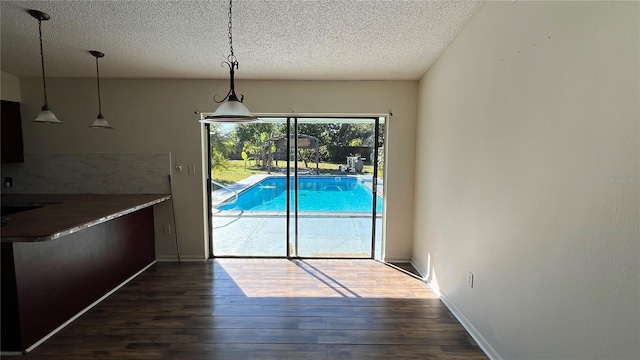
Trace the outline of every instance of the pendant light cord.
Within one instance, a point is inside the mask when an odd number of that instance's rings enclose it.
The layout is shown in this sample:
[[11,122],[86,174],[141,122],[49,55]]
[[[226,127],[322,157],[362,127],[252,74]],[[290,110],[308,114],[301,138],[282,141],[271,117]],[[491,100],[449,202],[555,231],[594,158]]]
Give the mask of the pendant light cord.
[[221,64],[229,66],[230,72],[230,89],[226,96],[221,100],[217,100],[216,96],[214,96],[214,102],[218,103],[222,103],[226,101],[234,101],[243,102],[244,97],[241,93],[239,99],[235,92],[235,86],[234,77],[235,69],[238,69],[238,62],[235,56],[233,47],[232,34],[232,0],[229,0],[228,25],[228,34],[230,50],[230,55],[227,56],[227,61]]
[[39,31],[40,55],[41,57],[42,78],[43,80],[44,102],[44,107],[48,109],[48,104],[46,88],[45,66],[44,63],[43,41],[42,36],[42,20],[38,19]]
[[229,3],[229,8],[228,17],[229,21],[228,24],[228,30],[229,30],[228,34],[230,49],[230,55],[228,59],[230,63],[237,62],[236,58],[235,58],[232,40],[232,0],[230,0]]
[[100,79],[98,61],[98,57],[96,57],[96,64],[97,82],[98,99],[99,107],[99,112],[98,116],[102,116],[101,109],[101,103],[100,84]]

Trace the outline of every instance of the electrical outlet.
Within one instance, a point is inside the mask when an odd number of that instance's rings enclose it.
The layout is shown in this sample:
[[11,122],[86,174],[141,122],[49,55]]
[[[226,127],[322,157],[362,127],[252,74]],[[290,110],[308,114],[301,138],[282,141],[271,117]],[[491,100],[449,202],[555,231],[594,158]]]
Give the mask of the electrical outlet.
[[166,234],[170,235],[171,233],[171,225],[166,224],[168,225],[164,225],[164,230],[165,234]]
[[474,278],[474,274],[472,272],[468,272],[468,274],[467,281],[470,288],[473,288]]
[[188,171],[189,175],[195,175],[196,173],[196,166],[194,165],[189,165],[188,167]]

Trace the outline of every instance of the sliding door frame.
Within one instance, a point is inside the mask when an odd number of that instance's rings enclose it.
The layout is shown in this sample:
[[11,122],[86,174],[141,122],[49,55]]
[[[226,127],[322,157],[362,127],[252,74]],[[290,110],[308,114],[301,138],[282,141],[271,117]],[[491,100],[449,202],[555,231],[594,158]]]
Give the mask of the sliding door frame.
[[211,164],[212,156],[212,149],[210,127],[210,123],[205,123],[206,139],[206,144],[207,150],[205,156],[207,167],[206,165],[207,172],[205,185],[207,194],[207,215],[206,219],[207,223],[206,225],[208,229],[208,241],[209,257],[210,259],[214,258],[213,247],[213,223],[212,218],[213,214],[212,207],[212,162]]
[[[286,197],[287,204],[286,209],[286,259],[375,259],[376,245],[376,228],[377,202],[379,146],[380,138],[380,119],[385,117],[385,125],[390,118],[389,114],[361,115],[333,114],[290,114],[286,115],[272,114],[255,114],[259,118],[286,118],[287,135],[287,147],[286,160],[287,164]],[[310,257],[298,256],[299,225],[298,220],[299,213],[298,192],[298,120],[310,118],[335,119],[368,119],[373,121],[374,125],[373,175],[372,182],[372,203],[371,224],[372,228],[371,239],[371,249],[370,256],[365,258],[359,257]],[[206,185],[207,193],[207,214],[209,258],[284,258],[281,256],[238,256],[228,255],[218,256],[214,255],[213,234],[212,187],[211,183],[212,177],[210,124],[206,123],[205,127],[207,136],[206,143],[207,149],[206,153],[207,167]],[[294,187],[292,192],[291,185],[291,137],[292,131],[296,140],[294,146]],[[291,193],[294,194],[293,228],[294,253],[291,252]],[[387,147],[385,143],[384,150],[386,159]],[[381,247],[384,247],[385,238],[381,242]],[[384,227],[384,209],[382,225]],[[203,118],[208,114],[202,114]],[[385,132],[389,128],[385,126]]]

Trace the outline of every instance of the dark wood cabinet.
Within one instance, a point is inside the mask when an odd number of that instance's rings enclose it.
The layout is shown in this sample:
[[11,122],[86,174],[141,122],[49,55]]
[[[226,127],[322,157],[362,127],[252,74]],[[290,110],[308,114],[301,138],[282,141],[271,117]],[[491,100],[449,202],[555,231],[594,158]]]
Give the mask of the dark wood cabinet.
[[20,108],[20,103],[16,102],[2,100],[0,105],[1,113],[0,121],[1,125],[1,163],[13,163],[24,162],[22,132]]
[[145,267],[155,261],[155,250],[153,216],[153,207],[149,207],[53,240],[37,242],[1,243],[2,303],[2,318],[1,351],[10,352],[24,351]]

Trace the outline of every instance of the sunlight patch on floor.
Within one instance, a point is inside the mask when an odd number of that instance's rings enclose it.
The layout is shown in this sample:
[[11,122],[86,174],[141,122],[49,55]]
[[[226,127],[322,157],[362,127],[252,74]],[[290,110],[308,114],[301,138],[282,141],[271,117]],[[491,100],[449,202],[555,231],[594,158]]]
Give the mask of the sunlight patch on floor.
[[439,298],[424,282],[400,271],[374,260],[297,260],[275,259],[216,259],[226,273],[223,277],[227,277],[248,297],[301,297],[372,298],[433,299]]

